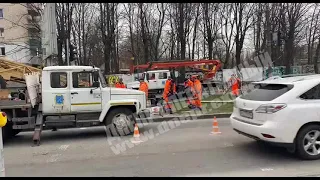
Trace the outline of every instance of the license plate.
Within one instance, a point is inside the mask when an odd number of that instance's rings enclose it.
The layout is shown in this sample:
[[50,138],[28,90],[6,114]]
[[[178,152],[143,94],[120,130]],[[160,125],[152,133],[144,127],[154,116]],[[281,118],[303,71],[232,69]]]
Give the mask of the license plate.
[[240,112],[240,116],[251,119],[253,119],[253,115],[252,111],[248,110],[245,110],[241,109]]

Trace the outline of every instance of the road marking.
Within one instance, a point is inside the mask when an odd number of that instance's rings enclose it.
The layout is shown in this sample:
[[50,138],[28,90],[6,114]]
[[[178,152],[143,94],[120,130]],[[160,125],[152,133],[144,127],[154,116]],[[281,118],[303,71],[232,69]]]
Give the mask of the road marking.
[[59,148],[59,150],[66,151],[64,150],[68,150],[66,149],[70,146],[68,145],[61,145]]
[[86,128],[79,128],[82,130],[88,129]]
[[273,169],[271,168],[260,168],[262,172],[263,171],[273,171]]
[[55,155],[51,155],[51,157],[47,160],[47,164],[48,163],[56,162],[58,159],[60,155],[61,157],[61,154],[53,154]]
[[224,146],[227,147],[231,147],[235,146],[231,143],[226,143],[228,142],[224,143]]

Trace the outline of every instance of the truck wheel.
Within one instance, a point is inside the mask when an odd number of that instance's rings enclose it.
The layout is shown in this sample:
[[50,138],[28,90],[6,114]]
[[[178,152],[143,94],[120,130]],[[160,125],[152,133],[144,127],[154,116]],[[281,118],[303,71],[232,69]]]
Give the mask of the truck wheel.
[[119,107],[119,108],[112,109],[107,115],[105,122],[106,127],[106,131],[107,135],[116,136],[124,136],[132,134],[134,130],[134,126],[135,120],[134,114],[130,109],[126,108]]
[[297,155],[301,158],[307,160],[315,160],[320,158],[320,125],[312,124],[310,125],[308,125],[299,131],[296,138],[296,147]]

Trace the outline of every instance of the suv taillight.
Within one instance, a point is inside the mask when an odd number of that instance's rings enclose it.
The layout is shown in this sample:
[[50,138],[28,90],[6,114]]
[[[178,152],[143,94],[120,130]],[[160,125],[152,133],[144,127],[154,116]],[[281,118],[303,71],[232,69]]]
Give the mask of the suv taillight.
[[255,110],[256,113],[267,113],[269,114],[274,113],[280,110],[285,108],[288,105],[284,104],[264,104],[266,105],[262,105]]

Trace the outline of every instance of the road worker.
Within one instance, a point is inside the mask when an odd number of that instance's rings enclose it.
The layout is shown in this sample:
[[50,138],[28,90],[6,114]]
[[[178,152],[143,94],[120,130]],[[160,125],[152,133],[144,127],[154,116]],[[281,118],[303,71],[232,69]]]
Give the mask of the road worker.
[[192,96],[192,91],[191,91],[193,86],[193,82],[191,81],[190,76],[187,80],[186,78],[184,84],[185,89],[184,91],[186,95],[187,100],[186,101],[189,108],[193,108],[191,107],[194,106],[195,103],[194,102],[193,97],[190,97],[191,94]]
[[125,84],[123,83],[123,79],[121,78],[120,77],[119,82],[116,82],[115,87],[118,88],[126,88]]
[[144,78],[140,78],[140,83],[139,90],[143,92],[145,92],[147,102],[148,100],[148,85],[144,80]]
[[166,103],[165,106],[165,111],[169,112],[170,114],[174,113],[172,111],[172,105],[173,104],[169,103],[169,99],[171,96],[176,94],[176,85],[174,81],[171,77],[169,77],[165,84],[163,95],[163,98]]
[[197,75],[193,75],[191,78],[191,79],[193,83],[193,88],[192,88],[194,100],[194,104],[195,108],[197,108],[201,110],[202,110],[202,102],[201,104],[202,96],[202,85]]
[[240,78],[239,78],[234,74],[232,74],[231,78],[229,80],[230,86],[231,84],[232,94],[237,97],[240,95],[240,90],[241,82]]

